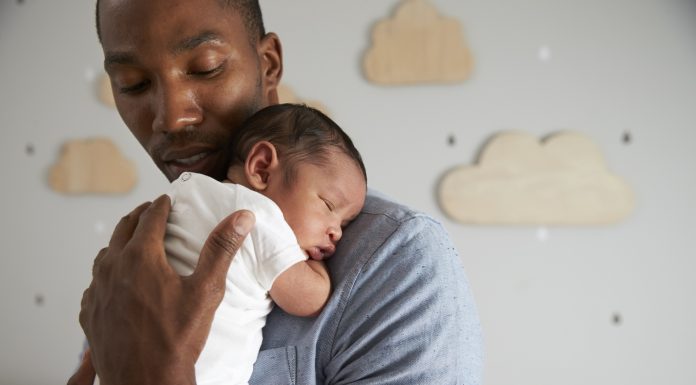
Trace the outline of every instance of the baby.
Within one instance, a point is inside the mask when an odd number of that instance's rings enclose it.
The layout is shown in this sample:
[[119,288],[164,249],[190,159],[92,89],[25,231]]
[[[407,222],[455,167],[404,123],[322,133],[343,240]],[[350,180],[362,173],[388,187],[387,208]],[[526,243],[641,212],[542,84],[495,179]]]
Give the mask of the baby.
[[290,314],[300,316],[316,316],[329,298],[331,287],[328,273],[322,260],[332,255],[346,225],[358,215],[365,201],[366,189],[366,172],[360,155],[350,139],[337,124],[319,111],[302,105],[283,104],[268,107],[253,115],[234,135],[230,151],[234,156],[227,173],[228,180],[221,183],[204,175],[185,172],[173,183],[170,195],[172,203],[164,246],[171,265],[182,275],[188,275],[193,271],[205,240],[216,225],[235,210],[246,209],[255,213],[256,225],[234,258],[227,276],[225,296],[216,313],[208,339],[196,365],[196,377],[199,384],[247,384],[262,341],[262,329],[274,303]]

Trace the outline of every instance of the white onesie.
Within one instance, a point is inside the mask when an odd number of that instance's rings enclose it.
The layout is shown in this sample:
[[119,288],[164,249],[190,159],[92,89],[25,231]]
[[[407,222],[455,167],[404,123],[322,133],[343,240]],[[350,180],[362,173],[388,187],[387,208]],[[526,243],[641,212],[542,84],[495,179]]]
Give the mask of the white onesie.
[[294,264],[307,259],[290,227],[285,221],[280,208],[270,199],[245,187],[230,183],[222,183],[201,174],[185,172],[172,185],[171,198],[172,206],[168,221],[165,242],[166,253],[170,263],[180,275],[189,275],[194,270],[201,250],[209,234],[219,222],[230,214],[240,209],[247,209],[255,214],[256,224],[233,260],[227,276],[225,296],[215,315],[207,342],[195,366],[197,383],[201,385],[216,384],[246,384],[250,378],[262,339],[262,331],[267,315],[273,307],[269,291],[276,277]]

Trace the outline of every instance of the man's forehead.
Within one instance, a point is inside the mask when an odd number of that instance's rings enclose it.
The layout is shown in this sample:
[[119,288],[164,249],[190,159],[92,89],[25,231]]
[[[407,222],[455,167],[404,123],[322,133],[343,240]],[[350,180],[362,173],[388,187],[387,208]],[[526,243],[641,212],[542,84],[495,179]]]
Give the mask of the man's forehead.
[[244,22],[238,12],[230,11],[221,12],[221,4],[226,2],[218,0],[100,0],[97,25],[102,43],[110,42],[120,44],[126,36],[132,41],[150,39],[156,36],[167,39],[168,45],[176,45],[177,50],[185,50],[192,45],[197,46],[203,41],[221,40],[232,32],[236,39],[241,33],[246,34],[246,30],[240,32],[239,27],[244,28]]
[[[146,0],[150,3],[159,2],[169,6],[176,6],[183,3],[192,3],[198,5],[207,1],[203,0]],[[97,4],[108,4],[112,6],[122,6],[126,5],[130,3],[142,3],[144,0],[97,0]],[[231,0],[213,0],[208,3],[217,3],[220,7],[233,6],[238,3],[237,1]]]
[[206,9],[217,11],[224,9],[232,10],[237,7],[229,7],[236,2],[225,0],[125,0],[97,0],[97,9],[98,15],[109,14],[129,11],[136,10],[141,11],[150,11],[147,13],[165,16],[180,9],[197,10],[201,11]]

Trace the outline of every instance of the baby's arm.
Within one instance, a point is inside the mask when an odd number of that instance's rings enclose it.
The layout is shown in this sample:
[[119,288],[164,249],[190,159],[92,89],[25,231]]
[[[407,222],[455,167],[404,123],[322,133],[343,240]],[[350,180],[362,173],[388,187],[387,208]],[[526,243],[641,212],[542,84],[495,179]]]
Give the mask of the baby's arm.
[[270,295],[274,302],[286,312],[292,315],[305,317],[318,315],[328,299],[331,289],[331,285],[329,275],[324,262],[311,260],[296,263],[278,276],[275,280],[270,290]]

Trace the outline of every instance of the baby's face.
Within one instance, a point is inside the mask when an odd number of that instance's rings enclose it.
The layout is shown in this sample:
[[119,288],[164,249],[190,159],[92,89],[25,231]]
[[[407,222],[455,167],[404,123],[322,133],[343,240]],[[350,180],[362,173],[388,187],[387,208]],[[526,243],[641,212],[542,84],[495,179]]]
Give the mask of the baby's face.
[[320,166],[305,162],[296,165],[296,176],[288,186],[280,177],[269,183],[269,188],[263,193],[276,202],[284,214],[285,219],[293,230],[302,248],[312,260],[321,260],[333,255],[336,245],[342,235],[343,228],[359,214],[364,204],[366,192],[366,182],[360,169],[353,160],[343,153],[337,151],[331,156],[332,160],[327,164]]

